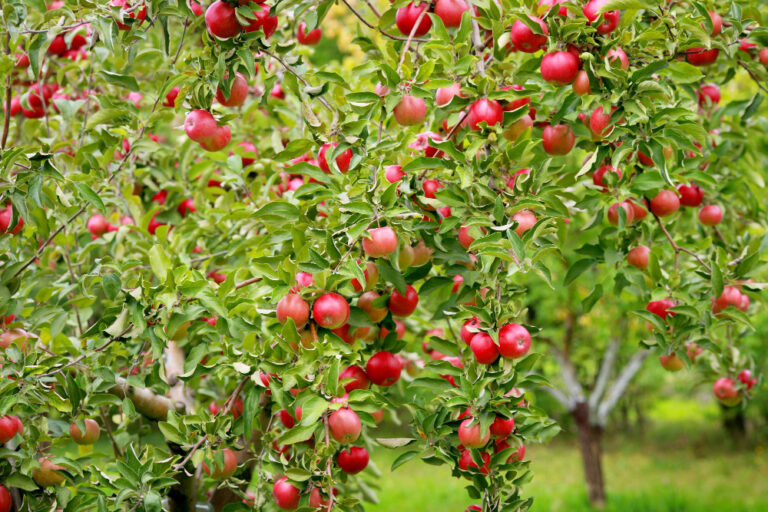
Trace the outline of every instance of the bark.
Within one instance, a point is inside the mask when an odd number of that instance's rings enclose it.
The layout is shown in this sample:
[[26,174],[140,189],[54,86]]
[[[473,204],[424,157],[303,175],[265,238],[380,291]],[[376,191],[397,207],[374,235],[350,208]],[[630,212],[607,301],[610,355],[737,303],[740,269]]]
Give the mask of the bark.
[[[174,476],[178,483],[170,489],[168,497],[170,512],[195,512],[197,501],[197,481],[194,474],[189,474],[183,469]],[[171,452],[182,457],[187,454],[182,447],[173,443],[167,443]]]
[[722,423],[724,428],[728,433],[731,440],[738,445],[745,441],[747,432],[746,429],[746,420],[743,409],[740,407],[727,407],[721,404],[720,405]]
[[603,429],[591,422],[588,403],[579,401],[571,412],[577,426],[587,488],[588,498],[591,505],[596,508],[603,508],[606,502],[604,476],[602,466],[602,451],[601,442]]

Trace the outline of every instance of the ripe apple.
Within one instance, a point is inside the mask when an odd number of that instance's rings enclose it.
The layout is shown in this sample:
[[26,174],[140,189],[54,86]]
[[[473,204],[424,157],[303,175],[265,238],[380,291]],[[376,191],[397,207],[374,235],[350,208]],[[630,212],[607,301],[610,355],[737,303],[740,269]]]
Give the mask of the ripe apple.
[[461,329],[460,334],[461,339],[466,343],[464,344],[470,345],[472,339],[478,331],[481,326],[480,321],[478,317],[473,317],[465,321]]
[[575,143],[575,135],[570,126],[562,123],[557,125],[549,125],[544,128],[542,135],[542,144],[545,152],[551,155],[566,155],[571,151]]
[[745,386],[747,390],[751,390],[757,382],[758,379],[752,377],[752,373],[749,369],[745,369],[740,371],[738,375],[739,381]]
[[397,250],[398,240],[397,235],[391,227],[385,226],[386,227],[370,228],[368,231],[368,237],[362,240],[363,251],[371,258],[375,258],[387,256],[391,254]]
[[434,14],[440,18],[446,28],[456,28],[460,26],[463,13],[469,10],[469,6],[465,0],[437,0],[434,5]]
[[13,504],[12,499],[10,493],[6,487],[0,484],[0,512],[10,512]]
[[657,217],[665,217],[673,214],[680,208],[680,201],[676,193],[670,190],[664,189],[659,192],[650,202],[650,209]]
[[627,260],[628,264],[632,266],[641,270],[646,269],[649,263],[649,258],[650,250],[647,246],[641,245],[630,250],[627,256]]
[[523,116],[523,117],[512,123],[502,134],[506,139],[511,141],[515,141],[527,131],[531,129],[533,125],[533,119],[529,116]]
[[320,27],[318,27],[308,32],[305,31],[307,27],[305,22],[301,22],[298,27],[297,34],[297,40],[299,44],[306,45],[314,45],[318,44],[322,37],[322,31]]
[[613,125],[609,125],[612,113],[615,109],[615,107],[611,109],[611,113],[605,113],[602,106],[598,106],[590,116],[589,125],[594,140],[600,140],[604,138],[613,131]]
[[[141,7],[135,6],[126,0],[111,0],[111,6],[121,7],[121,14],[123,18],[127,15],[128,18],[138,20],[138,26],[146,19],[147,11],[143,2],[141,3]],[[130,30],[131,26],[117,21],[115,22],[120,30]]]
[[402,180],[405,174],[402,170],[402,165],[390,165],[385,167],[385,179],[390,183],[394,183]]
[[568,51],[554,51],[546,54],[542,59],[540,71],[543,79],[546,81],[560,86],[572,83],[578,75],[580,62],[579,57]]
[[671,308],[676,306],[676,303],[670,299],[664,299],[656,301],[650,301],[647,305],[646,310],[660,317],[665,320],[669,316],[675,316],[675,313],[668,311]]
[[520,51],[527,53],[534,53],[543,47],[547,43],[548,28],[545,22],[539,18],[534,16],[529,16],[530,20],[539,24],[541,30],[541,34],[536,34],[526,24],[519,20],[515,21],[511,29],[510,39],[515,48]]
[[[441,107],[447,105],[451,102],[454,96],[461,96],[461,84],[457,82],[447,87],[437,89],[435,96],[436,106]],[[464,0],[452,0],[455,1],[461,2]],[[438,0],[438,6],[440,1]],[[445,0],[448,1],[453,1],[451,0]]]
[[725,286],[720,296],[713,299],[712,309],[714,314],[718,314],[728,307],[732,306],[746,312],[749,305],[749,297],[741,292],[736,286]]
[[367,261],[365,271],[364,269],[365,286],[361,285],[358,279],[355,278],[351,280],[352,287],[357,293],[364,289],[367,291],[375,287],[378,281],[379,275],[378,269],[375,263],[371,261]]
[[616,179],[617,183],[622,178],[622,174],[621,170],[614,167],[610,165],[605,165],[597,169],[593,174],[593,181],[594,185],[601,187],[601,192],[608,192],[608,188],[604,182],[604,178],[606,173],[610,172],[616,174],[617,178]]
[[482,448],[490,439],[490,432],[482,432],[479,421],[472,424],[474,418],[468,418],[463,420],[458,429],[458,436],[461,443],[465,448]]
[[422,123],[426,114],[426,105],[423,99],[409,95],[403,95],[401,101],[394,107],[393,112],[396,121],[402,126],[409,126]]
[[38,459],[40,465],[39,469],[34,469],[32,476],[34,481],[41,487],[54,486],[61,484],[65,479],[64,475],[59,472],[59,470],[65,470],[63,466],[55,464],[49,459],[44,457]]
[[397,289],[393,290],[388,301],[388,308],[393,315],[403,317],[411,315],[415,310],[418,304],[419,299],[417,291],[410,285],[406,285],[406,293],[404,297]]
[[100,236],[109,231],[109,227],[110,225],[104,217],[100,214],[96,214],[89,219],[87,223],[87,228],[90,232],[94,239]]
[[217,88],[216,97],[218,102],[225,106],[234,107],[243,105],[248,95],[248,84],[245,78],[241,73],[237,72],[234,80],[231,85],[228,100],[226,97],[220,86]]
[[216,130],[211,138],[200,142],[201,147],[207,151],[213,152],[222,150],[228,145],[231,140],[231,131],[229,126],[218,126]]
[[[489,473],[490,455],[486,452],[481,453],[483,464],[482,468],[478,468],[478,465],[474,461],[469,450],[461,450],[460,460],[459,458],[458,465],[461,470],[468,471],[471,469],[479,470],[483,475],[487,475]],[[467,510],[473,510],[471,507]]]
[[23,432],[23,425],[17,416],[6,415],[0,418],[0,444],[4,444],[13,438],[17,433],[20,434]]
[[376,291],[366,291],[358,299],[357,306],[367,314],[373,323],[379,323],[387,316],[388,310],[386,307],[377,308],[372,303],[381,297]]
[[512,220],[516,221],[518,224],[515,229],[515,233],[521,238],[525,232],[536,224],[537,220],[535,214],[529,210],[523,210],[518,212],[513,215]]
[[276,312],[277,319],[281,324],[285,324],[288,318],[293,319],[295,325],[299,330],[308,322],[310,312],[308,303],[299,295],[295,293],[289,293],[279,300],[277,305]]
[[412,246],[414,254],[414,261],[412,262],[412,266],[420,266],[426,264],[430,260],[433,250],[426,246],[425,241],[420,240],[416,245]]
[[[545,14],[556,5],[566,2],[568,0],[539,0],[537,13],[541,15]],[[567,16],[568,12],[566,6],[559,6],[557,12],[558,15],[563,17]]]
[[184,125],[186,134],[193,140],[197,142],[201,142],[209,140],[216,134],[218,126],[216,120],[208,111],[200,109],[196,109],[189,112],[186,117]]
[[76,423],[72,423],[70,427],[70,435],[75,443],[83,445],[92,445],[98,440],[100,433],[100,428],[98,423],[92,419],[85,419],[85,433],[81,432]]
[[580,96],[591,94],[591,91],[588,73],[584,70],[580,70],[577,75],[573,82],[572,86],[574,93]]
[[346,392],[349,393],[356,389],[368,389],[370,382],[366,373],[360,366],[352,365],[343,370],[339,375],[339,381],[348,380],[343,386]]
[[689,63],[695,66],[706,66],[712,64],[717,58],[719,54],[719,49],[715,48],[707,50],[706,48],[700,47],[694,47],[686,50],[686,58]]
[[[470,227],[465,225],[459,228],[458,235],[459,243],[466,249],[468,250],[475,238],[471,236],[469,232]],[[479,227],[480,231],[484,234],[485,232],[485,228]]]
[[248,33],[260,30],[263,30],[264,35],[268,38],[276,31],[278,24],[278,20],[277,16],[269,16],[270,10],[270,6],[257,0],[257,1],[252,0],[252,4],[256,3],[258,8],[253,11],[256,19],[251,19],[249,24],[244,27],[245,31]]
[[736,406],[741,400],[738,390],[735,389],[735,384],[733,380],[727,377],[720,377],[715,382],[713,386],[713,392],[720,402],[727,406]]
[[766,67],[768,67],[768,48],[763,48],[759,53],[759,59],[762,65]]
[[325,293],[315,300],[312,309],[312,315],[315,321],[319,326],[331,329],[335,329],[344,325],[348,320],[350,313],[350,308],[345,298],[336,293]]
[[403,361],[388,351],[380,351],[369,358],[366,365],[366,372],[370,381],[375,384],[381,386],[392,386],[399,380],[403,365]]
[[609,64],[613,65],[618,60],[619,67],[623,70],[627,70],[629,67],[629,62],[628,57],[624,50],[618,47],[610,49],[606,54]]
[[[716,12],[712,11],[708,11],[713,27],[710,36],[712,37],[716,36],[720,34],[722,29],[722,19],[720,15]],[[702,22],[701,26],[704,28],[704,24]]]
[[[602,13],[603,22],[595,28],[598,34],[605,35],[615,30],[618,26],[620,15],[619,10],[615,10]],[[606,0],[591,0],[583,7],[583,12],[590,24],[596,21],[599,15],[598,12],[601,7],[608,1]]]
[[496,416],[496,417],[491,425],[489,430],[492,437],[497,438],[505,438],[513,432],[515,423],[513,418],[508,418],[501,416]]
[[502,123],[504,110],[498,101],[483,98],[476,101],[470,106],[466,120],[471,130],[481,130],[480,123],[485,122],[490,127]]
[[[326,173],[330,173],[330,168],[326,158],[326,154],[330,148],[331,150],[331,155],[339,143],[327,143],[322,146],[318,153],[317,160],[320,168]],[[346,173],[349,169],[351,160],[353,155],[352,151],[349,147],[335,158],[336,165],[341,173]]]
[[[221,452],[221,456],[218,455],[218,452],[214,454],[213,465],[213,472],[204,461],[203,465],[203,469],[205,473],[215,479],[226,479],[233,475],[237,467],[237,458],[235,452],[228,448],[224,448]],[[221,457],[222,461],[216,460]]]
[[502,356],[506,358],[516,359],[525,356],[530,348],[531,342],[531,337],[529,331],[522,325],[515,323],[512,323],[502,326],[498,333],[499,345],[499,351]]
[[699,212],[698,217],[701,223],[708,226],[715,226],[721,222],[723,217],[723,213],[720,207],[716,205],[705,205]]
[[207,9],[205,15],[205,23],[208,30],[211,35],[224,39],[228,39],[234,37],[239,34],[241,30],[241,26],[236,16],[236,12],[235,8],[221,0],[216,0]]
[[421,13],[429,8],[430,2],[422,2],[417,5],[415,1],[411,3],[398,9],[396,13],[396,26],[403,35],[410,36],[412,30],[414,37],[419,37],[425,35],[432,26],[432,22],[428,14],[424,15],[415,31],[413,30]]
[[346,450],[341,450],[337,456],[337,462],[340,468],[344,473],[351,474],[356,474],[362,471],[367,467],[369,460],[369,455],[367,450],[363,447],[351,447]]
[[359,417],[355,412],[348,408],[342,408],[335,411],[328,417],[328,421],[331,437],[338,442],[344,444],[350,444],[357,440],[361,432],[361,421]]
[[499,352],[497,347],[490,335],[480,332],[473,336],[470,342],[470,347],[478,363],[487,365],[491,364],[497,360],[499,356]]
[[609,223],[615,226],[618,226],[620,217],[619,216],[619,209],[623,209],[626,214],[626,224],[631,223],[634,219],[634,211],[633,206],[630,202],[626,201],[620,201],[612,204],[609,208],[608,213],[608,217]]
[[702,85],[698,92],[698,101],[699,105],[703,107],[709,104],[713,105],[717,105],[721,99],[721,95],[720,90],[718,86],[714,84],[706,84]]
[[691,207],[697,207],[701,205],[704,195],[704,191],[697,185],[693,183],[689,185],[680,185],[677,190],[680,195],[680,201],[681,205]]
[[[5,233],[9,231],[9,229],[13,214],[12,204],[8,203],[4,209],[0,210],[0,233]],[[14,235],[18,234],[24,226],[23,218],[19,216],[18,220],[17,225],[10,230],[10,232]]]
[[682,360],[673,352],[673,353],[666,355],[659,356],[659,360],[662,367],[666,370],[672,372],[676,372],[681,370],[684,368],[684,364]]
[[287,477],[282,477],[277,480],[273,486],[273,497],[276,505],[283,510],[293,510],[298,508],[300,500],[300,490],[294,486],[289,482]]

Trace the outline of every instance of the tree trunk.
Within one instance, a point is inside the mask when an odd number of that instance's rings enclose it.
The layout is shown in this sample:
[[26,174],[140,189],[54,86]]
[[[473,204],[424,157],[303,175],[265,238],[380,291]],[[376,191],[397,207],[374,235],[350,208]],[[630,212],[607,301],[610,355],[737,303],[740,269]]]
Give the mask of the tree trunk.
[[721,404],[720,405],[722,422],[724,428],[729,434],[731,439],[737,444],[743,444],[746,439],[746,420],[743,409],[740,407],[727,407]]
[[595,426],[591,424],[588,404],[584,402],[579,402],[571,413],[577,426],[588,496],[590,504],[597,508],[603,508],[606,502],[604,481],[602,465],[602,453],[601,446],[602,428]]

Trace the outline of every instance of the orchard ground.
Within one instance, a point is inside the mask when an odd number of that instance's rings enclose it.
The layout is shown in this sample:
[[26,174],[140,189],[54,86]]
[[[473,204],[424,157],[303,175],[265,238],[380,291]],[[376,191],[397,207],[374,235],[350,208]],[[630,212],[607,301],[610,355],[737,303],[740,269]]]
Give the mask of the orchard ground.
[[[608,502],[605,512],[754,512],[768,510],[768,442],[765,438],[739,447],[730,442],[720,423],[719,411],[713,402],[704,407],[695,400],[672,398],[657,402],[649,412],[647,427],[644,432],[638,429],[610,434],[605,441],[605,468]],[[380,504],[366,508],[367,512],[399,512],[405,509],[423,512],[442,512],[446,510],[463,510],[471,503],[461,482],[451,478],[448,468],[427,465],[416,458],[390,473],[389,467],[398,454],[381,450],[374,453],[374,462],[387,478],[381,479]],[[587,501],[581,460],[576,439],[571,433],[565,432],[547,445],[535,445],[527,449],[526,457],[531,459],[534,473],[542,476],[525,485],[526,495],[535,497],[532,512],[593,512]]]

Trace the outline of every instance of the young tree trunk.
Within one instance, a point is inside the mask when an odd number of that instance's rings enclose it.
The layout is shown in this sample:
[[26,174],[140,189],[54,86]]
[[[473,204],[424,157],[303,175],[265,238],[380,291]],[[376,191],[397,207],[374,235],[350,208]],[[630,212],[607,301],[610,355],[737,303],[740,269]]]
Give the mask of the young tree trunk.
[[741,444],[745,442],[746,438],[746,419],[742,407],[727,407],[721,404],[720,403],[721,416],[724,429],[727,431],[734,443]]
[[591,505],[597,508],[603,508],[606,502],[604,481],[602,465],[602,453],[601,446],[602,428],[592,425],[590,421],[589,408],[587,403],[579,402],[571,413],[577,426],[580,446],[587,488],[588,497]]

